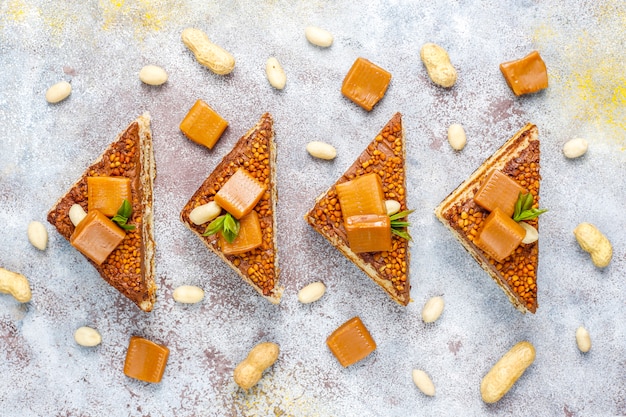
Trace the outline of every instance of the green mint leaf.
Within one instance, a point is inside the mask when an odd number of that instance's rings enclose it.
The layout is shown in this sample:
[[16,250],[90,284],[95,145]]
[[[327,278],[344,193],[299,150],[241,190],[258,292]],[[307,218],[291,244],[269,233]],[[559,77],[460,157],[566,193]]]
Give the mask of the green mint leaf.
[[514,209],[514,213],[513,218],[516,218],[522,211],[522,205],[523,195],[521,191],[518,195],[518,198],[515,203]]
[[516,222],[533,219],[544,213],[548,211],[547,209],[533,209],[535,208],[528,210],[524,211],[514,218]]
[[130,202],[126,199],[124,199],[120,208],[118,209],[117,214],[118,215],[127,219],[131,218],[132,212],[132,206]]
[[219,216],[210,223],[209,224],[202,235],[205,236],[209,236],[217,233],[222,230],[226,215],[223,215]]
[[406,210],[401,212],[400,212],[390,216],[390,220],[392,221],[400,219],[405,217],[414,212],[414,210]]
[[399,221],[395,220],[397,221],[391,221],[391,227],[394,228],[401,228],[410,226],[410,222]]
[[526,211],[531,209],[534,202],[534,201],[533,197],[531,193],[528,193],[523,196],[522,207],[522,212]]
[[228,243],[232,243],[235,239],[239,233],[240,229],[240,222],[233,217],[230,213],[227,213],[218,217],[209,224],[202,236],[209,236],[220,232],[224,238]]
[[124,199],[120,208],[118,209],[117,213],[111,220],[117,224],[121,228],[126,231],[135,229],[135,225],[128,225],[127,223],[132,214],[132,206],[128,200]]
[[391,230],[392,234],[394,234],[404,239],[411,241],[412,239],[408,232],[392,228]]

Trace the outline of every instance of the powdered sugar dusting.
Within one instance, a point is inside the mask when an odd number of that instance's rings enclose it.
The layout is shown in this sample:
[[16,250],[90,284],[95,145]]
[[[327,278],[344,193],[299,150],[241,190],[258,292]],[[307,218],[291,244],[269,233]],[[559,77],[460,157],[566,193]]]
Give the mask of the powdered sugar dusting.
[[[623,111],[623,50],[619,42],[626,11],[621,1],[451,1],[285,1],[105,0],[77,5],[69,2],[11,0],[0,4],[0,219],[4,227],[0,243],[0,266],[25,274],[31,282],[34,300],[21,306],[8,295],[0,295],[0,363],[2,416],[196,415],[221,416],[520,415],[624,415],[626,335],[622,271],[626,270],[623,205],[626,194]],[[25,231],[30,220],[39,220],[120,131],[146,110],[151,114],[157,174],[153,192],[158,300],[152,313],[142,313],[98,276],[93,267],[49,226],[49,248],[42,253],[29,245]],[[522,316],[432,214],[435,206],[526,122],[537,123],[542,144],[542,205],[550,209],[541,220],[538,314]],[[339,177],[397,111],[402,112],[407,142],[407,187],[412,226],[411,263],[412,303],[402,308],[307,225],[303,218],[317,197]],[[269,304],[214,255],[178,220],[181,208],[221,159],[265,111],[273,115],[277,147],[277,228],[283,299],[280,305]],[[505,351],[520,340],[530,340],[537,349],[537,360],[499,403],[487,407],[480,399],[479,380]],[[368,114],[340,94],[342,80],[357,56],[365,58],[389,71],[393,78],[385,96]],[[142,336],[171,348],[163,382],[154,386],[127,378],[121,371],[131,335]],[[358,314],[379,346],[373,355],[344,370],[326,347],[325,338],[341,324]],[[514,97],[499,72],[499,63],[520,58],[537,48],[548,65],[550,88],[528,97]],[[230,124],[212,151],[187,140],[177,127],[196,99],[204,99]],[[198,64],[179,38],[183,28],[196,26],[236,57],[236,69],[228,76],[217,76]],[[232,371],[254,345],[263,340],[279,343],[282,353],[258,385],[245,394],[233,381]],[[615,256],[609,268],[597,271],[570,232],[582,220],[596,224],[614,244]],[[437,88],[429,79],[418,55],[424,42],[434,42],[446,48],[460,76],[452,89]],[[276,56],[288,76],[285,90],[275,91],[265,78],[264,65],[268,57]],[[206,299],[198,305],[175,304],[171,292],[183,283],[203,287]],[[581,160],[569,161],[561,155],[561,145],[576,134],[588,138],[591,148]],[[137,73],[146,64],[161,65],[169,74],[168,82],[159,88],[141,84]],[[100,331],[104,343],[90,350],[74,344],[73,330],[86,324]],[[426,299],[442,295],[447,305],[439,321],[425,325],[419,316]],[[314,281],[323,281],[328,290],[321,300],[307,306],[297,302],[297,290]],[[308,24],[332,31],[335,41],[327,50],[307,43],[303,33]],[[411,369],[425,369],[436,385],[437,395],[428,399],[412,384]],[[47,87],[64,79],[72,84],[72,95],[54,106],[43,100]],[[307,142],[326,141],[339,151],[333,161],[314,160],[305,150]],[[447,127],[461,122],[469,139],[463,152],[454,151],[447,143]],[[589,329],[595,347],[584,356],[575,348],[574,331],[580,324]]]

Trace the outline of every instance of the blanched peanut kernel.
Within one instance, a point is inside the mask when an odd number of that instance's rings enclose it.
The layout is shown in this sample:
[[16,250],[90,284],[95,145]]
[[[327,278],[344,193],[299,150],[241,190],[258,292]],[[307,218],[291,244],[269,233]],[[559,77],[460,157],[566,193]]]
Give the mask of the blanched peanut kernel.
[[385,200],[385,205],[387,213],[390,216],[399,212],[401,208],[401,204],[398,201],[394,200]]
[[62,81],[55,84],[48,88],[45,95],[46,101],[52,104],[57,103],[67,98],[70,94],[72,89],[71,84],[65,81]]
[[183,285],[176,288],[173,293],[173,297],[175,301],[180,303],[187,304],[194,304],[199,302],[203,300],[204,296],[204,290],[196,286],[187,285]]
[[298,293],[298,299],[300,303],[306,304],[311,303],[320,299],[324,294],[326,290],[325,285],[321,282],[314,282],[302,288]]
[[270,85],[277,89],[281,90],[285,87],[286,81],[286,75],[283,69],[278,60],[274,57],[270,57],[266,62],[266,75]]
[[563,149],[564,154],[567,158],[572,159],[580,157],[586,153],[588,148],[588,142],[584,139],[580,138],[576,138],[568,141],[564,144]]
[[591,339],[588,331],[584,327],[580,326],[576,332],[576,339],[577,345],[579,350],[584,353],[588,352],[591,348]]
[[197,207],[192,210],[189,215],[189,219],[196,225],[201,225],[214,219],[220,215],[222,209],[214,200],[208,203]]
[[74,338],[77,344],[86,347],[93,347],[99,345],[101,342],[101,336],[98,331],[90,327],[85,326],[77,329],[74,334]]
[[36,221],[32,221],[28,226],[27,234],[30,242],[34,247],[42,251],[46,249],[47,244],[48,240],[48,234],[46,229],[44,225],[40,222]]
[[158,66],[152,65],[146,65],[140,70],[139,77],[142,82],[149,85],[155,86],[159,86],[163,84],[167,81],[168,77],[166,71],[162,68]]
[[426,323],[431,323],[436,321],[441,315],[444,309],[445,303],[443,297],[437,296],[429,299],[425,304],[422,310],[422,320]]
[[335,148],[331,145],[320,141],[313,141],[308,143],[306,148],[308,153],[312,156],[320,159],[331,160],[335,158],[337,153]]
[[76,226],[85,218],[87,214],[83,208],[79,204],[75,204],[70,207],[70,209],[68,215],[73,225]]
[[305,30],[305,35],[307,39],[311,44],[324,48],[331,46],[333,42],[333,35],[328,31],[324,29],[317,27],[312,26],[308,26]]
[[528,244],[536,242],[538,239],[538,232],[536,228],[525,222],[520,222],[518,223],[526,232],[525,236],[522,241],[523,244]]
[[432,381],[428,375],[422,370],[416,369],[412,371],[412,377],[413,381],[418,388],[427,396],[435,396],[435,387]]
[[466,135],[463,126],[460,124],[451,124],[448,129],[448,140],[451,147],[456,150],[460,151],[465,147],[466,143]]

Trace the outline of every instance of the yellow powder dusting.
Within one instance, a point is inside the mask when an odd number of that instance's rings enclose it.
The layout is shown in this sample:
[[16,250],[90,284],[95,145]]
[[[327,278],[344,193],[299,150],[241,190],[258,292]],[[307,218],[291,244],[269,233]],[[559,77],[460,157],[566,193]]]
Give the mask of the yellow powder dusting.
[[11,20],[15,22],[23,22],[26,18],[27,5],[23,1],[19,0],[10,0],[7,6],[7,10],[5,15],[5,19]]
[[[552,25],[544,23],[534,29],[534,42],[542,49],[558,57],[548,69],[551,80],[550,96],[557,98],[561,107],[578,122],[590,124],[598,134],[597,140],[603,139],[621,145],[623,150],[626,143],[626,75],[624,69],[626,58],[626,52],[616,40],[626,38],[626,8],[622,1],[608,1],[590,11],[596,23],[574,36],[558,22],[558,16],[553,16],[556,22]],[[552,28],[562,26],[558,30]]]
[[180,0],[99,0],[99,4],[103,17],[103,30],[110,30],[116,26],[130,25],[133,29],[136,37],[141,39],[151,32],[155,32],[162,29],[167,21],[173,16],[179,16],[181,5]]

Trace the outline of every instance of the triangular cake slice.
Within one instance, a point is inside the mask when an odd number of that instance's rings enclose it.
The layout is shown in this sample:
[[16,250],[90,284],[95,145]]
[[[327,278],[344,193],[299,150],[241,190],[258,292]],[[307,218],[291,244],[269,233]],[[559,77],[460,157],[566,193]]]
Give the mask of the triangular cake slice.
[[[275,304],[279,303],[284,289],[279,284],[279,275],[276,232],[276,208],[277,194],[275,181],[276,147],[274,139],[273,120],[269,113],[265,113],[257,124],[242,137],[205,180],[181,211],[181,221],[205,243],[208,248],[215,253],[235,271],[245,281],[269,301]],[[220,189],[240,168],[244,170],[267,188],[254,208],[260,222],[262,238],[261,246],[240,254],[226,254],[222,251],[218,234],[204,236],[208,223],[197,225],[190,218],[190,213],[196,208],[214,201],[215,196]]]
[[65,195],[60,198],[48,214],[47,219],[68,241],[76,228],[69,218],[69,210],[76,203],[88,212],[88,177],[104,176],[125,177],[130,179],[132,214],[127,223],[135,226],[135,230],[128,230],[122,241],[104,261],[99,265],[89,260],[107,282],[132,301],[144,311],[151,311],[156,300],[155,267],[154,263],[155,245],[153,234],[153,183],[156,173],[150,125],[150,117],[147,112],[131,123],[84,172]]
[[406,198],[405,143],[401,113],[396,113],[375,138],[341,177],[324,193],[317,198],[314,207],[305,215],[305,219],[311,226],[388,293],[391,298],[405,307],[410,300],[409,261],[410,257],[408,240],[392,234],[392,251],[355,253],[350,248],[336,189],[337,185],[354,179],[365,174],[374,173],[381,177],[385,200],[397,200],[400,204],[400,211],[407,210]]
[[[473,198],[491,171],[500,170],[532,194],[534,198],[534,208],[538,207],[539,201],[540,169],[540,144],[537,127],[528,123],[490,157],[466,180],[441,202],[435,211],[436,216],[454,235],[481,266],[495,281],[508,297],[513,305],[520,311],[535,313],[538,306],[537,295],[538,241],[528,244],[520,244],[511,255],[499,262],[479,248],[474,242],[482,224],[489,212],[477,205]],[[538,218],[526,222],[538,229]]]

